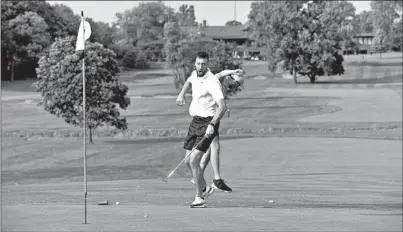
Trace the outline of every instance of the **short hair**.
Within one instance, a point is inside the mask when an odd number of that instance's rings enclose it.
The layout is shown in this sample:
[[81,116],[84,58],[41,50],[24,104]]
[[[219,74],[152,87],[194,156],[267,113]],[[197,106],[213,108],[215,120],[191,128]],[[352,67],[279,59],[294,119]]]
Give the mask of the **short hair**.
[[198,52],[196,57],[199,58],[205,59],[209,60],[209,56],[206,52],[202,51],[200,52]]

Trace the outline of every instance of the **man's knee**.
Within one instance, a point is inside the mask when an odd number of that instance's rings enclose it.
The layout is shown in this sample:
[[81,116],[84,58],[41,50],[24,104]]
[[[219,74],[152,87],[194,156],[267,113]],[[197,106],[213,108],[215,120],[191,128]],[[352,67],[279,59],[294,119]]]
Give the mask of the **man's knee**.
[[190,156],[190,160],[189,158],[190,165],[192,168],[197,167],[201,166],[200,165],[200,162],[202,157],[204,153],[203,152],[196,149],[195,149],[191,155]]
[[202,169],[206,167],[208,164],[210,160],[211,149],[209,147],[209,149],[203,156],[200,162],[200,165]]
[[212,150],[216,150],[220,148],[220,143],[218,137],[216,136],[213,140],[211,144],[211,146]]

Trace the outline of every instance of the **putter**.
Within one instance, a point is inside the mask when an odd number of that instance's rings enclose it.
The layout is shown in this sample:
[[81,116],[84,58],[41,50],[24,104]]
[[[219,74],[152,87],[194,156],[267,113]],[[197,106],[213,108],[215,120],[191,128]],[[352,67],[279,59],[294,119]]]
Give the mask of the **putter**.
[[175,172],[185,160],[185,159],[193,153],[196,148],[197,147],[208,137],[204,137],[196,146],[194,146],[190,153],[184,157],[180,163],[164,178],[163,177],[157,178],[160,180],[164,182],[167,182],[168,180]]

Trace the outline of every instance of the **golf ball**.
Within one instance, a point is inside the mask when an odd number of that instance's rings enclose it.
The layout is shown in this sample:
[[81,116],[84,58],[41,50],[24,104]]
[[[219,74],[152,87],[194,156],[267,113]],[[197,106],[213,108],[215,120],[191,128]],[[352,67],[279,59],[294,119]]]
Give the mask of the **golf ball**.
[[148,217],[148,214],[145,214],[143,215],[145,219],[146,218]]
[[121,203],[117,202],[116,201],[116,205],[119,205]]

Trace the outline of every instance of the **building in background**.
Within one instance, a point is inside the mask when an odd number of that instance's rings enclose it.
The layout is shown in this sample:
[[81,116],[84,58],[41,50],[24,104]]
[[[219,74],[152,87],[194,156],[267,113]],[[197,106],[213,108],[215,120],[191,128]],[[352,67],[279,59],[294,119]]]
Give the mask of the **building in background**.
[[205,37],[217,41],[223,41],[228,43],[232,43],[236,44],[236,51],[234,51],[234,57],[244,59],[265,60],[267,56],[267,49],[257,47],[255,41],[249,37],[247,31],[243,30],[244,26],[208,26],[197,29],[204,33]]
[[[223,41],[229,43],[236,43],[236,51],[234,51],[234,57],[244,59],[257,59],[259,60],[266,59],[268,52],[266,48],[256,46],[255,41],[248,36],[247,25],[243,25],[241,26],[209,26],[198,28],[194,27],[189,29],[195,32],[198,31],[203,32],[206,38],[218,41]],[[357,54],[371,54],[372,52],[371,46],[374,38],[374,34],[370,33],[361,33],[353,36],[353,40],[356,44],[355,48],[348,49],[344,48],[342,49],[344,55]]]
[[356,48],[354,49],[343,49],[343,55],[360,54],[372,54],[372,48],[371,48],[374,36],[374,34],[370,33],[361,33],[353,36],[353,40],[356,44]]

